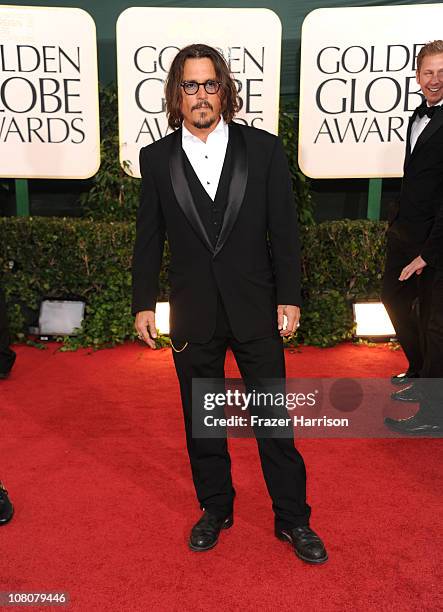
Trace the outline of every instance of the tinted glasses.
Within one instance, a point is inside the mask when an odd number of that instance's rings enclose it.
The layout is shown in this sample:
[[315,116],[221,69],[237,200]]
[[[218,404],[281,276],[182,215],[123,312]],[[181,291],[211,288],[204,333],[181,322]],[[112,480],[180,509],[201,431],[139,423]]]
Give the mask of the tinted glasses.
[[215,94],[219,91],[221,83],[213,80],[208,80],[205,82],[201,83],[194,81],[184,81],[179,85],[184,89],[185,94],[190,95],[195,95],[198,91],[201,85],[203,86],[207,94]]

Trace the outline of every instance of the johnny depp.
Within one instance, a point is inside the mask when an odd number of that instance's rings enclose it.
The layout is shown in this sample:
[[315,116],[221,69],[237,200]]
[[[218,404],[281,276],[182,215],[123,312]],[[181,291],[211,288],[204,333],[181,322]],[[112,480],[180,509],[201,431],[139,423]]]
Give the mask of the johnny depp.
[[[167,121],[174,132],[140,151],[142,186],[133,263],[133,309],[137,333],[151,348],[155,348],[156,327],[154,314],[164,241],[167,233],[170,251],[170,276],[171,336],[175,366],[180,384],[188,450],[195,489],[203,514],[191,531],[189,545],[193,551],[205,551],[216,546],[220,532],[233,524],[234,491],[226,439],[198,439],[192,436],[191,397],[192,378],[224,378],[224,361],[227,348],[231,347],[243,379],[285,378],[282,338],[295,332],[300,314],[300,261],[296,211],[286,157],[280,140],[267,132],[235,123],[233,119],[239,105],[236,87],[224,58],[214,49],[201,43],[182,48],[173,60],[166,84]],[[282,438],[257,438],[262,469],[275,514],[275,534],[279,539],[289,541],[300,558],[309,563],[321,564],[328,559],[322,540],[309,527],[310,508],[306,502],[306,477],[304,463],[291,438]]]

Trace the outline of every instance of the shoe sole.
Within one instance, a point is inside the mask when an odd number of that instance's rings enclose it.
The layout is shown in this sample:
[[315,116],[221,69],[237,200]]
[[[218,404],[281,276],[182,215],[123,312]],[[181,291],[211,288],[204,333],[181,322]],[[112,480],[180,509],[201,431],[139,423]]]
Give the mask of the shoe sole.
[[9,517],[5,520],[0,521],[0,526],[7,525],[5,524],[9,523],[12,518],[14,514],[14,508],[12,504],[11,505],[11,513]]
[[[206,547],[196,547],[192,544],[190,540],[189,540],[188,544],[190,549],[195,552],[205,552],[212,549],[213,548],[217,545],[218,541],[218,536],[214,543]],[[226,519],[221,528],[221,530],[225,530],[231,528],[233,525],[233,518],[230,518]]]
[[391,378],[391,384],[395,386],[400,386],[405,385],[412,384],[417,381],[418,377],[404,377],[400,379],[395,379],[395,380]]
[[398,429],[390,425],[385,423],[385,426],[393,432],[399,434],[406,436],[428,437],[432,437],[443,438],[443,431],[435,432],[416,432],[406,431],[402,429]]
[[395,395],[395,393],[394,393],[392,394],[391,395],[391,399],[395,401],[417,403],[421,401],[421,398],[418,397],[414,398],[409,398],[399,397]]
[[[328,559],[328,555],[322,558],[315,560],[307,558],[302,555],[293,547],[294,553],[295,551],[296,556],[305,562],[312,564],[317,565],[325,563]],[[291,537],[285,533],[279,532],[275,533],[276,538],[282,541],[290,544],[293,546],[293,542]]]

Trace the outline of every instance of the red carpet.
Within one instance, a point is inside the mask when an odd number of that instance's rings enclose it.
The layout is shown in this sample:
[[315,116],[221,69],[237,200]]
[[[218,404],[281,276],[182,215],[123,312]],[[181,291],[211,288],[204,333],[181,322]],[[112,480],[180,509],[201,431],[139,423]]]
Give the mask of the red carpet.
[[[331,560],[324,566],[314,567],[301,563],[288,546],[274,539],[271,509],[259,468],[254,440],[232,440],[233,474],[238,495],[234,528],[223,534],[217,548],[203,555],[190,552],[186,545],[188,531],[199,514],[193,492],[185,449],[178,390],[169,349],[153,352],[131,344],[98,352],[59,353],[55,344],[44,351],[19,346],[17,363],[10,380],[0,382],[1,474],[17,509],[12,523],[0,528],[0,591],[42,592],[68,591],[72,601],[66,609],[83,612],[104,611],[256,611],[437,610],[441,599],[441,439],[302,440],[297,443],[307,463],[309,500],[313,507],[312,524],[325,540]],[[381,347],[342,345],[333,349],[302,348],[300,352],[286,353],[289,376],[386,376],[405,368],[404,354]],[[232,359],[228,358],[227,374],[236,375]]]

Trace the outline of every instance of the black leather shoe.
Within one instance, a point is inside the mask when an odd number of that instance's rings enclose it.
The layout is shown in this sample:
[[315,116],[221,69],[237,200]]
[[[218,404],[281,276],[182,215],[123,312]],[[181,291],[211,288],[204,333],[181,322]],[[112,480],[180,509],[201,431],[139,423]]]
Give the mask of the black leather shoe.
[[419,373],[413,372],[409,370],[405,372],[397,375],[393,375],[391,378],[391,383],[398,386],[403,385],[405,385],[411,383],[414,379],[419,378]]
[[230,528],[233,524],[233,518],[232,514],[225,518],[221,519],[205,511],[201,518],[193,527],[190,535],[189,546],[191,550],[199,552],[208,550],[217,545],[219,535],[221,530]]
[[391,398],[394,400],[406,402],[421,402],[422,398],[421,394],[416,385],[412,384],[406,387],[395,392],[391,393]]
[[278,539],[284,541],[291,543],[297,556],[305,562],[315,564],[320,564],[326,562],[328,557],[324,544],[318,535],[308,526],[301,526],[290,529],[276,529],[275,534]]
[[409,418],[396,420],[389,417],[386,417],[384,421],[386,426],[390,429],[398,433],[421,436],[426,435],[439,437],[443,436],[443,427],[436,423],[429,422],[421,415],[417,414]]
[[3,525],[10,521],[13,515],[14,510],[11,501],[9,500],[8,493],[0,481],[0,525]]

